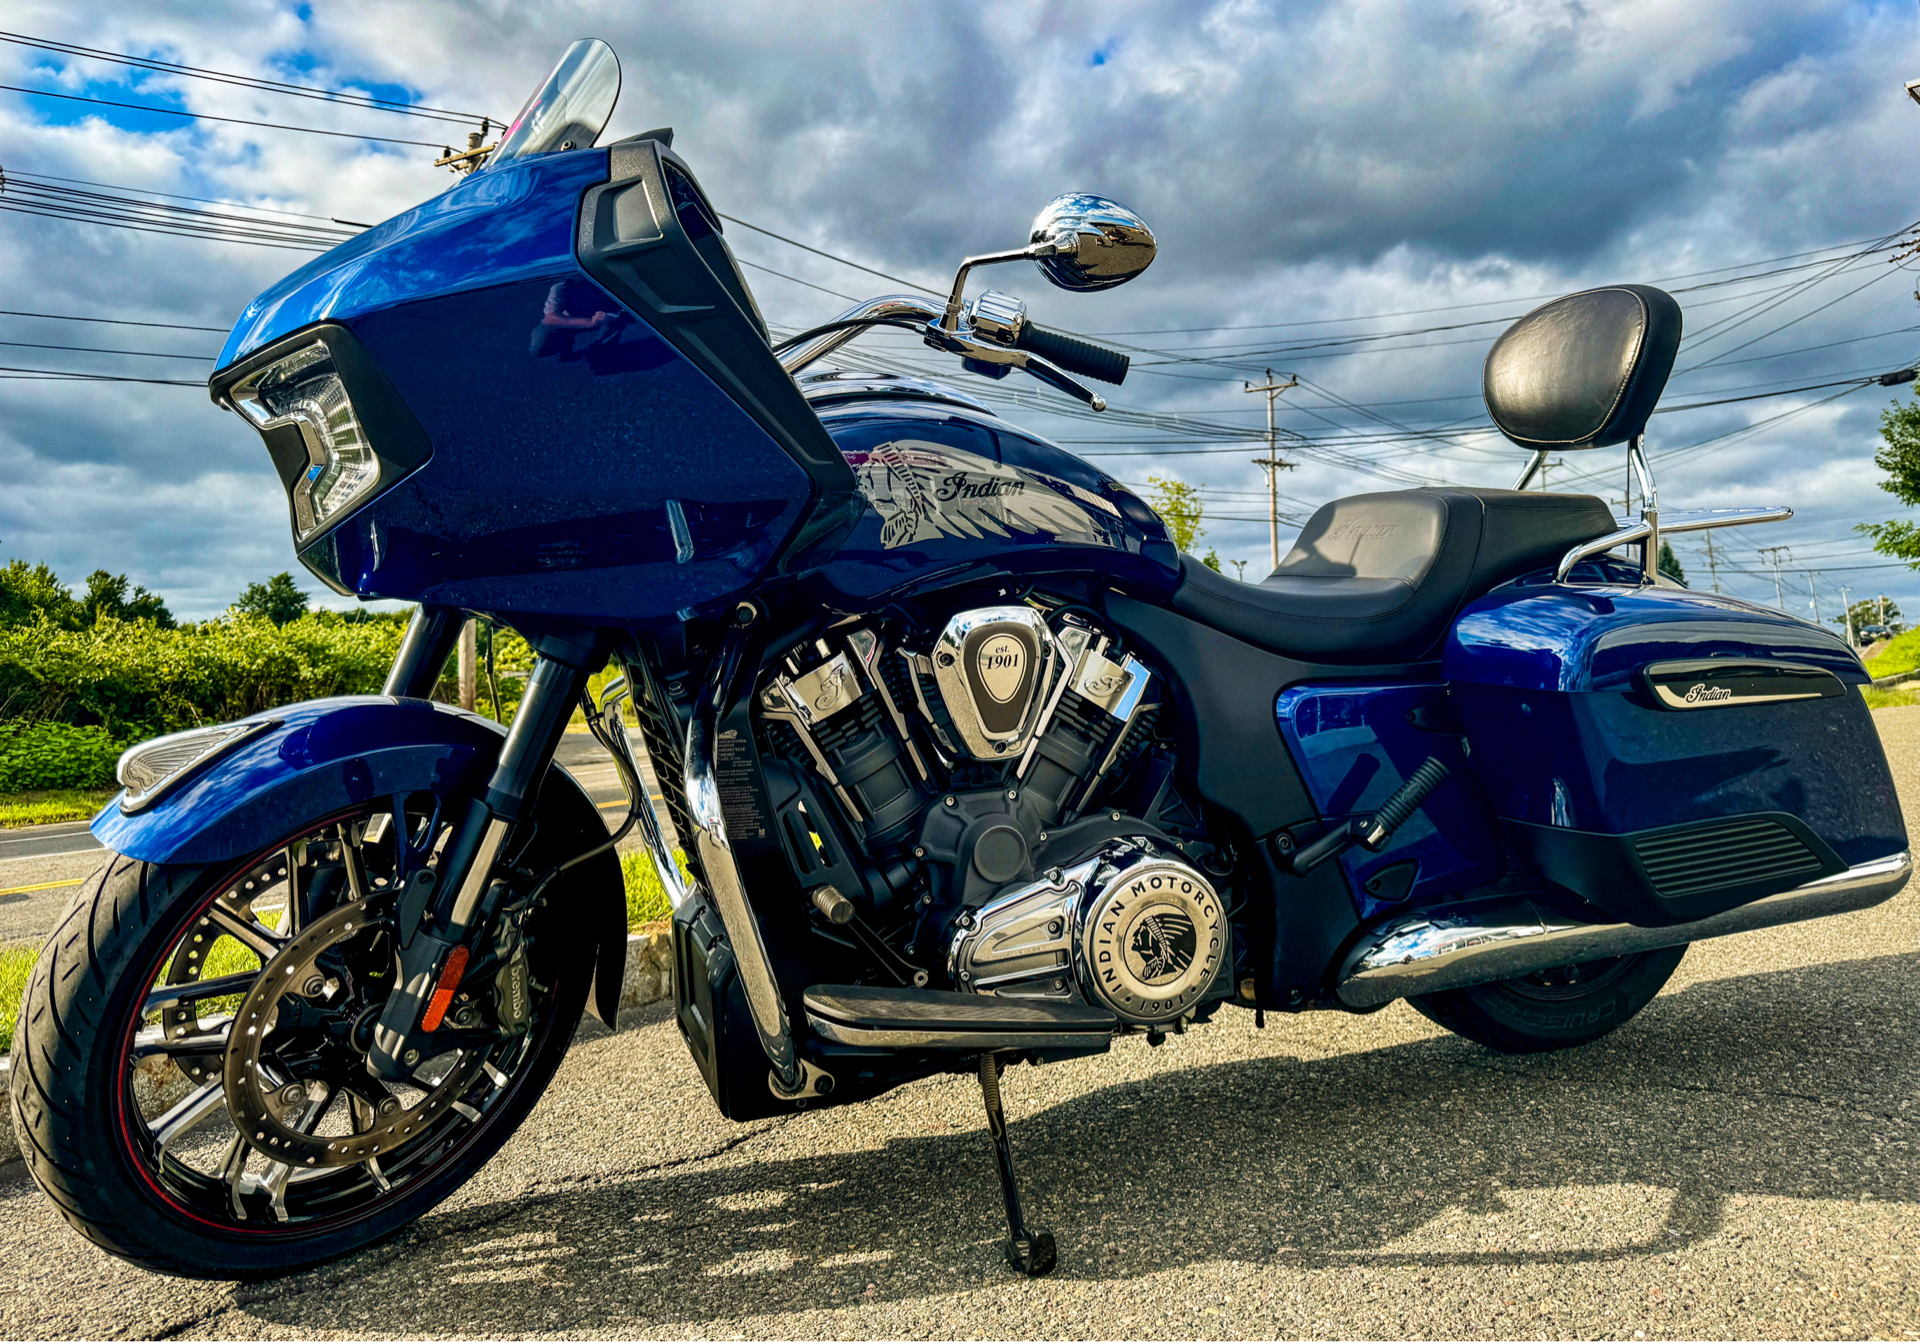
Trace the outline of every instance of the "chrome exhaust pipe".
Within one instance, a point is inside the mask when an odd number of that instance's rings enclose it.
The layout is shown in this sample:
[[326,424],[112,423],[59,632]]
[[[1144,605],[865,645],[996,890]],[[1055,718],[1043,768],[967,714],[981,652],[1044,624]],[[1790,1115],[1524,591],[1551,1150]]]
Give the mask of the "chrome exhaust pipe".
[[1453,909],[1398,917],[1367,934],[1345,961],[1335,992],[1341,1003],[1358,1010],[1380,1006],[1399,998],[1504,980],[1585,961],[1640,952],[1868,908],[1887,900],[1905,886],[1913,869],[1910,854],[1903,851],[1697,921],[1663,927],[1584,923],[1523,898],[1464,903]]

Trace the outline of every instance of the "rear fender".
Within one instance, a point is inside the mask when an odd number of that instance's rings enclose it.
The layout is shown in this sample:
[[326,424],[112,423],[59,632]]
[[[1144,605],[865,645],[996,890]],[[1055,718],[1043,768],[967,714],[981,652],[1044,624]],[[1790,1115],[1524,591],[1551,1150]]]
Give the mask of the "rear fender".
[[[275,724],[176,786],[144,810],[127,815],[116,798],[95,817],[90,829],[105,847],[148,863],[206,866],[248,857],[269,836],[287,833],[301,824],[397,792],[425,792],[446,798],[482,796],[506,733],[503,727],[476,714],[419,699],[356,696],[307,701],[260,715]],[[626,903],[619,862],[611,850],[568,872],[558,904],[570,918],[571,934],[595,954],[595,981],[589,1005],[597,1019],[612,1024],[624,971]],[[554,766],[542,790],[537,813],[543,823],[562,827],[561,839],[578,850],[598,841],[607,832],[596,807],[566,770]]]

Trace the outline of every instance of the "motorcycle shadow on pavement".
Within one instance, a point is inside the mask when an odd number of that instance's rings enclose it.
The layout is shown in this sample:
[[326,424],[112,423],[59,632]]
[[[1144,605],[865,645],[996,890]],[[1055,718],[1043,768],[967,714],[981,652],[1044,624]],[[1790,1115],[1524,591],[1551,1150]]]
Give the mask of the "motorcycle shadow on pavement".
[[[1445,1035],[1368,1045],[1416,1027],[1350,1018],[1349,1051],[1305,1061],[1269,1051],[1328,1035],[1325,1016],[1258,1035],[1236,1014],[1154,1051],[1125,1040],[1109,1058],[1008,1074],[1011,1130],[1035,1220],[1060,1238],[1059,1282],[1118,1281],[1223,1258],[1288,1270],[1349,1266],[1514,1267],[1623,1260],[1668,1252],[1726,1234],[1726,1210],[1749,1195],[1920,1203],[1920,1149],[1913,1141],[1920,1084],[1920,1011],[1911,992],[1920,957],[1909,953],[1698,983],[1670,993],[1619,1033],[1582,1050],[1530,1057],[1503,1057]],[[1007,1272],[999,1256],[1004,1224],[974,1084],[945,1077],[866,1105],[733,1130],[715,1117],[707,1155],[618,1169],[446,1210],[394,1243],[303,1278],[245,1289],[236,1303],[265,1323],[318,1327],[317,1309],[407,1335],[665,1327],[993,1287],[1046,1291]],[[622,1049],[654,1030],[660,1055],[680,1056],[672,1025],[656,1010],[644,1025],[588,1044]],[[706,1103],[689,1062],[659,1105]],[[556,1092],[569,1109],[597,1102],[578,1089]]]

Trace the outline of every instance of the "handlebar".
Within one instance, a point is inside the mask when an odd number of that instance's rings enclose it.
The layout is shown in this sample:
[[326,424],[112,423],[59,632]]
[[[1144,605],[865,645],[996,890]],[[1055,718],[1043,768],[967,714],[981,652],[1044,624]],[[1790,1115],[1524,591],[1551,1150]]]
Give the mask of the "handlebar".
[[1022,324],[1013,346],[1043,358],[1065,371],[1117,385],[1125,381],[1131,362],[1127,355],[1030,322]]

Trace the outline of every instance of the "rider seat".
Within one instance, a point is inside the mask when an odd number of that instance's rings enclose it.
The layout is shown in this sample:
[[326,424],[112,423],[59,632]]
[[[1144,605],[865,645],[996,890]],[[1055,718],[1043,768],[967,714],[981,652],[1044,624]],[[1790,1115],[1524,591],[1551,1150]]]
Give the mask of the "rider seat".
[[1607,504],[1594,496],[1493,489],[1429,488],[1354,496],[1326,504],[1311,518],[1278,568],[1262,583],[1237,582],[1183,555],[1183,580],[1172,600],[1177,609],[1213,628],[1273,652],[1310,661],[1381,664],[1433,657],[1459,607],[1507,580],[1554,563],[1568,548],[1614,531],[1617,524]]
[[[1235,582],[1186,557],[1174,605],[1197,620],[1268,650],[1310,661],[1378,664],[1434,657],[1458,609],[1505,581],[1553,563],[1573,547],[1614,533],[1618,526],[1609,507],[1595,496],[1523,491],[1550,452],[1629,443],[1646,489],[1652,480],[1638,446],[1673,365],[1682,327],[1680,307],[1668,294],[1645,285],[1615,285],[1558,298],[1521,317],[1494,343],[1485,364],[1483,389],[1491,420],[1506,437],[1534,453],[1514,490],[1431,488],[1356,496],[1327,504],[1314,515],[1277,569],[1260,584]],[[1646,568],[1651,571],[1653,539],[1647,540]],[[1649,496],[1645,514],[1656,515]]]

